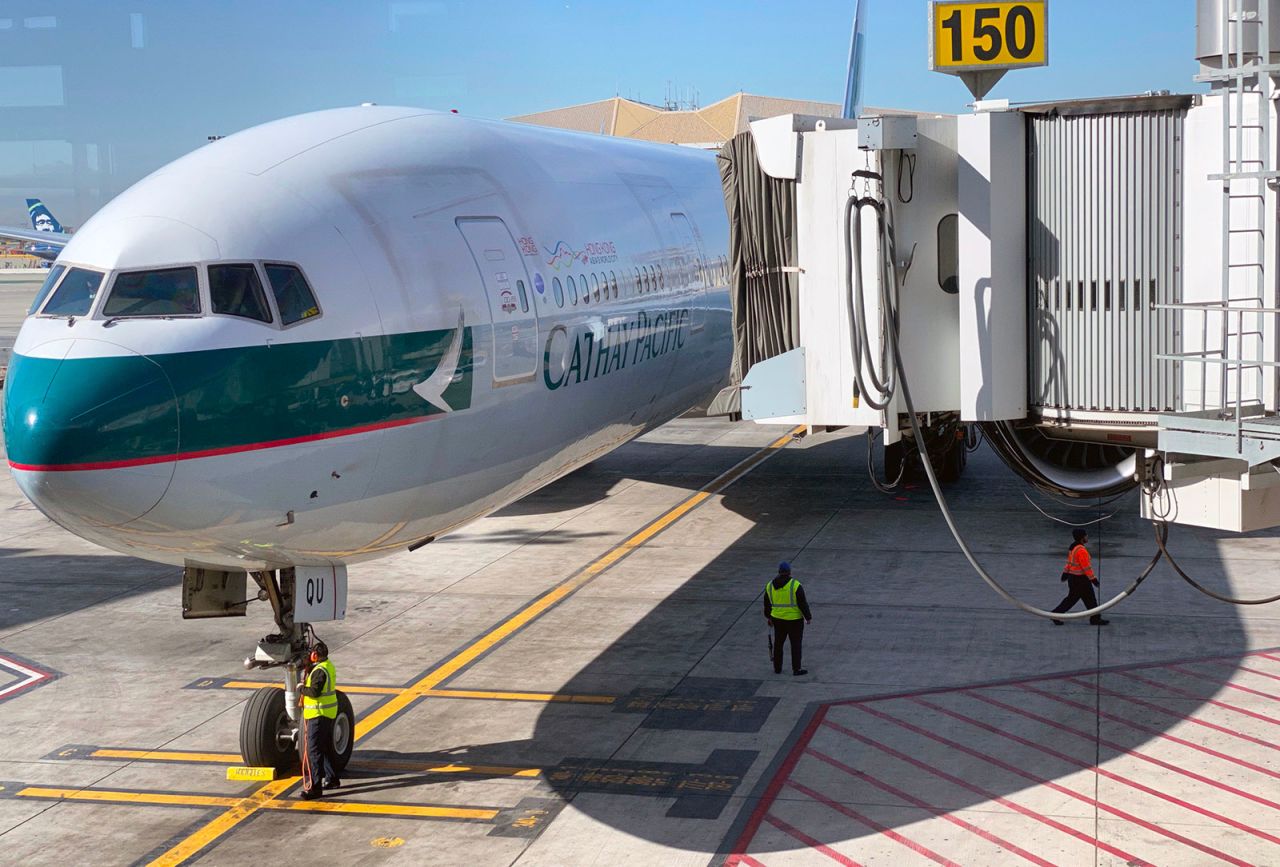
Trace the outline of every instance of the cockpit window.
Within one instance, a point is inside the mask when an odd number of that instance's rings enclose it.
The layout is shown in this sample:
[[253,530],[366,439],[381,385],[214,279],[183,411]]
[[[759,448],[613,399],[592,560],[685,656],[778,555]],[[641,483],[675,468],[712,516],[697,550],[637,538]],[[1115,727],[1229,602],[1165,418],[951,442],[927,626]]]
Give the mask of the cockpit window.
[[142,317],[199,315],[200,307],[196,267],[181,267],[168,269],[120,273],[116,276],[111,293],[102,310],[103,317]]
[[64,265],[56,265],[51,268],[28,311],[28,316],[36,312],[40,307],[42,303],[56,284],[66,269]]
[[281,317],[282,324],[286,326],[299,321],[318,316],[320,312],[313,294],[300,270],[294,266],[278,264],[265,264],[265,268]]
[[71,268],[41,312],[45,316],[79,316],[87,314],[91,308],[104,276],[102,272],[78,268]]
[[213,313],[236,316],[264,322],[271,322],[271,315],[256,267],[251,264],[232,264],[228,265],[210,265],[208,269],[211,308]]

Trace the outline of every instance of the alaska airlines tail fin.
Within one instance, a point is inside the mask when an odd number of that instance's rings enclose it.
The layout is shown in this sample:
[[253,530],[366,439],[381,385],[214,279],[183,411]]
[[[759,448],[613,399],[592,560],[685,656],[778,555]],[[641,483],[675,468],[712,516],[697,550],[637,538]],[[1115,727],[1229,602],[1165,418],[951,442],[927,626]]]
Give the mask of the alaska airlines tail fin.
[[863,87],[863,69],[866,58],[866,34],[868,18],[867,0],[857,0],[854,13],[846,81],[846,87],[842,117],[848,119],[855,119],[862,113],[863,103],[862,91]]
[[26,202],[32,227],[37,231],[60,233],[64,231],[62,226],[40,199],[27,199]]

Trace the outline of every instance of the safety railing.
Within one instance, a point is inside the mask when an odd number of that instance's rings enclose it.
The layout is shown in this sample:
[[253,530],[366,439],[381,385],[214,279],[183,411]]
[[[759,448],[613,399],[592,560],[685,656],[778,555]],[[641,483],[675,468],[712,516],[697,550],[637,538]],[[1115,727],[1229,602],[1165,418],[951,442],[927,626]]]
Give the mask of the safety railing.
[[[1156,360],[1178,362],[1184,367],[1199,365],[1201,370],[1199,412],[1217,411],[1219,420],[1234,422],[1238,449],[1243,447],[1244,408],[1246,404],[1266,403],[1266,370],[1280,368],[1280,361],[1264,360],[1265,332],[1261,318],[1280,316],[1280,308],[1265,306],[1261,297],[1232,299],[1228,304],[1218,301],[1159,304],[1158,308],[1180,312],[1183,317],[1196,314],[1201,316],[1200,349],[1155,355]],[[1217,348],[1209,347],[1210,319],[1215,316],[1221,316],[1223,341]],[[1210,403],[1210,370],[1218,374],[1214,379],[1218,380],[1217,400]],[[1246,389],[1245,375],[1257,377],[1252,390]],[[1257,317],[1257,324],[1246,331],[1246,317]],[[1186,404],[1186,382],[1181,390],[1184,411],[1192,411]],[[1245,344],[1247,340],[1254,344],[1251,358]],[[1239,357],[1234,357],[1231,351],[1233,340]],[[1183,328],[1184,336],[1192,330]]]

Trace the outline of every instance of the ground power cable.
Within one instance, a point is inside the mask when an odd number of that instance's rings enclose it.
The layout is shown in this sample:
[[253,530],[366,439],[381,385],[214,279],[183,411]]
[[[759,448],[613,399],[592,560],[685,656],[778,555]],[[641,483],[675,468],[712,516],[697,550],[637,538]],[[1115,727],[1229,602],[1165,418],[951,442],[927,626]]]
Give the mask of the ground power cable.
[[[1167,539],[1168,529],[1166,524],[1156,524],[1157,537],[1162,543],[1149,563],[1127,588],[1106,602],[1086,611],[1075,613],[1056,613],[1033,606],[1017,598],[986,571],[968,545],[956,524],[930,460],[925,456],[921,463],[948,528],[967,561],[983,581],[1004,600],[1027,613],[1050,620],[1077,620],[1100,615],[1133,594],[1154,570],[1164,555],[1163,539]],[[887,336],[896,370],[896,383],[901,393],[913,435],[918,443],[923,443],[923,435],[914,407],[898,341],[897,327],[889,327]],[[892,238],[886,220],[883,225],[884,252],[893,268]],[[890,303],[890,291],[886,281],[881,282],[881,302],[887,309]],[[893,312],[884,317],[891,323],[897,322]],[[897,271],[893,269],[893,280],[896,285]],[[865,317],[861,317],[863,326],[865,330]]]
[[[1198,591],[1216,600],[1234,605],[1247,606],[1264,605],[1280,601],[1280,594],[1275,595],[1267,598],[1251,600],[1229,597],[1214,591],[1202,585],[1189,576],[1180,566],[1167,549],[1167,531],[1162,535],[1157,529],[1156,536],[1157,543],[1163,556],[1176,573],[1181,578]],[[1161,523],[1156,525],[1157,527],[1168,526]]]
[[1118,508],[1111,512],[1098,518],[1088,521],[1078,523],[1054,516],[1043,509],[1037,504],[1023,491],[1024,499],[1044,517],[1061,524],[1075,528],[1082,528],[1100,524],[1118,515],[1123,507]]

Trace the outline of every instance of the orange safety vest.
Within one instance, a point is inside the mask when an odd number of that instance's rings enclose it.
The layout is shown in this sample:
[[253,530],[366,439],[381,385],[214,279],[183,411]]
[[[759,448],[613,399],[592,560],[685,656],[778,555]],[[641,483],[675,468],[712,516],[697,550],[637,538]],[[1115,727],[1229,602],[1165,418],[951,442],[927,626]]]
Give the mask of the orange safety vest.
[[1069,553],[1064,572],[1069,575],[1086,576],[1091,580],[1095,580],[1095,575],[1091,563],[1091,558],[1084,545],[1076,545]]

